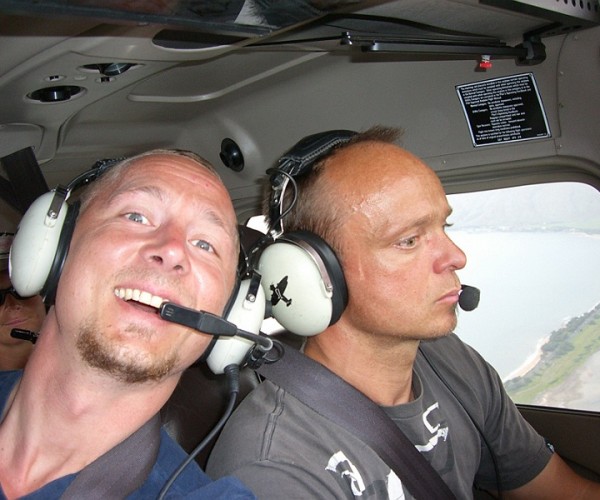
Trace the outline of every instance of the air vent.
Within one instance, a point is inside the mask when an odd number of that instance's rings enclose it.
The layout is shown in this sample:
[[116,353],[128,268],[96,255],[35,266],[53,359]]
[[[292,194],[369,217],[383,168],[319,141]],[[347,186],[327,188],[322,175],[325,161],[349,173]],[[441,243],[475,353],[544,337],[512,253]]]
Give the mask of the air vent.
[[138,65],[133,63],[119,62],[109,62],[107,63],[103,63],[89,64],[85,65],[80,68],[85,71],[95,72],[108,77],[114,77],[122,74]]
[[39,89],[28,94],[26,98],[44,103],[50,103],[67,101],[72,99],[79,95],[82,95],[85,90],[83,87],[75,86],[53,86],[55,87],[50,87]]

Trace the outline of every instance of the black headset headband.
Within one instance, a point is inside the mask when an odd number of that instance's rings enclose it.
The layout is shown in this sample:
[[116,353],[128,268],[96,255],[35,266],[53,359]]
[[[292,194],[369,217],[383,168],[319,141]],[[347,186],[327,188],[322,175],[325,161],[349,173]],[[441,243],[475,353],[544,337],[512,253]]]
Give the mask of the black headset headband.
[[308,172],[312,167],[315,161],[327,154],[334,148],[349,141],[357,133],[349,130],[332,130],[311,135],[303,138],[278,160],[278,170],[282,170],[294,177],[300,176]]
[[79,175],[69,182],[67,189],[69,193],[81,188],[94,181],[115,165],[126,159],[126,157],[120,157],[118,158],[104,159],[96,161],[92,168]]
[[315,162],[331,152],[335,148],[342,144],[347,143],[357,132],[341,129],[323,132],[304,137],[279,159],[277,168],[271,169],[266,173],[271,173],[270,182],[272,188],[269,207],[269,219],[271,223],[271,230],[278,235],[283,232],[282,219],[282,206],[284,193],[290,178],[300,177],[310,172]]

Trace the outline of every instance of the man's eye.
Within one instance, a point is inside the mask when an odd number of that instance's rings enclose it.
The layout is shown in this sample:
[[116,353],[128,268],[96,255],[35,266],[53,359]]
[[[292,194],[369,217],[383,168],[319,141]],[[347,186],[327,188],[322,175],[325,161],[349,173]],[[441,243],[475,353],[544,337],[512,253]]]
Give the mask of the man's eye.
[[204,240],[193,240],[192,243],[193,245],[206,251],[213,252],[214,250],[213,246],[208,242]]
[[148,224],[148,219],[140,213],[132,212],[133,213],[128,213],[124,216],[128,219],[135,222],[143,224]]
[[418,240],[418,236],[414,236],[412,237],[411,237],[400,240],[399,245],[402,248],[412,248],[416,246]]

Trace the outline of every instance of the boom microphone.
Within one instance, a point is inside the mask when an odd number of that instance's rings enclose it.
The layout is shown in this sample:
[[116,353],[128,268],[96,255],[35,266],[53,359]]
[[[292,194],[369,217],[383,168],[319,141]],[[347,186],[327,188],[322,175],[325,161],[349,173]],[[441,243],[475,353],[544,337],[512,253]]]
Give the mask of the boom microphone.
[[478,306],[480,298],[480,290],[474,287],[466,285],[462,285],[458,303],[461,309],[465,311],[470,311],[474,310]]
[[28,341],[35,344],[39,335],[39,333],[28,330],[16,328],[13,328],[10,333],[11,337],[19,339]]
[[169,302],[164,302],[159,309],[160,317],[164,320],[182,325],[210,335],[231,337],[236,336],[251,340],[260,345],[267,353],[273,346],[273,342],[269,337],[255,334],[238,329],[236,325],[226,320],[219,316],[203,311],[199,311],[188,308]]
[[237,333],[237,326],[216,315],[202,311],[198,311],[169,302],[163,302],[159,309],[160,317],[164,320],[182,325],[210,335],[235,336]]

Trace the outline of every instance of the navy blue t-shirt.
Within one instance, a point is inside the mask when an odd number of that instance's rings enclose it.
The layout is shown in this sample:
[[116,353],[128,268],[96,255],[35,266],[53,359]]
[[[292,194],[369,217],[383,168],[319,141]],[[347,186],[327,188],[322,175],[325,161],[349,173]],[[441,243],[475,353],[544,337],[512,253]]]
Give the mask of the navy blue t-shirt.
[[[168,491],[166,498],[185,498],[228,499],[238,500],[255,499],[254,495],[236,478],[228,477],[213,481],[202,471],[196,462],[192,461],[179,476]],[[161,438],[157,459],[148,477],[142,486],[127,497],[129,500],[156,498],[164,485],[168,481],[172,474],[186,458],[187,454],[167,433],[163,428],[161,432]],[[36,491],[21,498],[29,500],[45,500],[53,498],[59,498],[74,480],[78,474],[71,474],[52,481]],[[12,389],[22,375],[22,370],[0,372],[0,410],[3,410]],[[5,496],[0,488],[0,499],[5,500]]]

